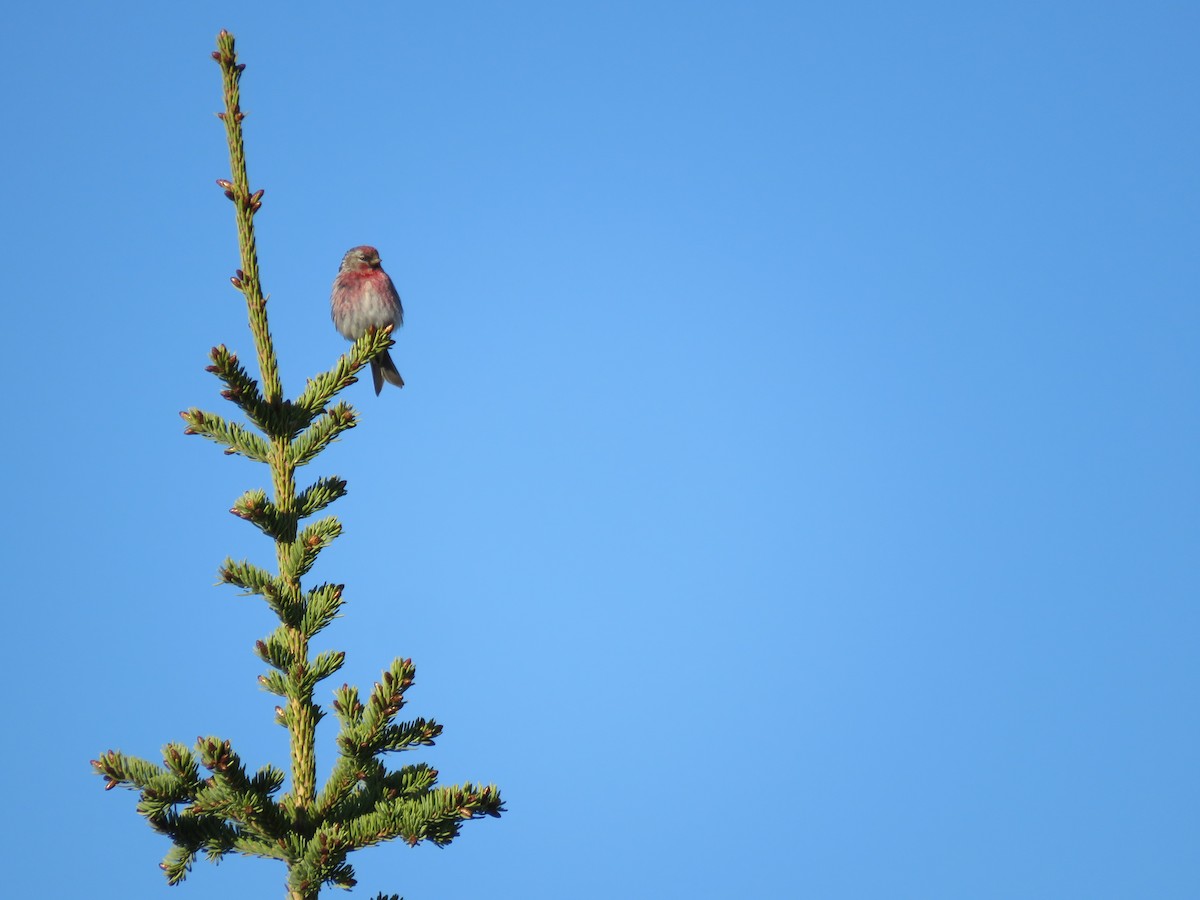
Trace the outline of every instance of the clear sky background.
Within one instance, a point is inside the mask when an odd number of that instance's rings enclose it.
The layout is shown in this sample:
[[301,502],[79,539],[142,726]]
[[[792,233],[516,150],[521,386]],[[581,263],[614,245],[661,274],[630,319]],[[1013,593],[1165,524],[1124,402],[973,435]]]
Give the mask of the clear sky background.
[[[225,408],[204,365],[215,342],[252,357],[242,300],[226,281],[237,265],[233,212],[213,180],[228,175],[213,38],[226,26],[240,41],[251,186],[266,189],[258,242],[286,390],[293,394],[346,348],[328,320],[328,288],[346,248],[375,243],[408,309],[395,356],[409,386],[374,397],[366,381],[349,390],[363,421],[303,476],[343,475],[352,493],[334,508],[346,527],[313,576],[347,583],[348,609],[321,644],[349,652],[342,680],[368,685],[397,654],[418,665],[408,713],[442,721],[445,737],[421,754],[450,782],[496,781],[510,806],[504,819],[470,823],[450,849],[388,845],[355,855],[360,897],[459,898],[1193,898],[1200,895],[1200,659],[1200,404],[1200,126],[1200,7],[1193,3],[676,3],[662,2],[81,4],[8,11],[5,43],[6,525],[5,895],[19,898],[282,897],[282,866],[254,859],[199,864],[183,887],[169,889],[156,865],[170,846],[134,814],[134,794],[102,791],[87,762],[110,746],[154,759],[163,743],[213,733],[231,738],[251,767],[287,759],[251,647],[274,623],[262,604],[213,583],[225,555],[268,561],[270,542],[226,511],[266,470],[181,432],[180,408]],[[333,763],[333,718],[319,733],[321,772]]]

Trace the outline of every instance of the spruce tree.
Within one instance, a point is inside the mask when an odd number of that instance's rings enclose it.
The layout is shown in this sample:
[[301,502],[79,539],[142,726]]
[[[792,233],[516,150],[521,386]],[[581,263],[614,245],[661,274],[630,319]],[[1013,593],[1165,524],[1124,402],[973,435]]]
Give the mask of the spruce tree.
[[193,407],[181,413],[187,435],[199,435],[270,468],[272,490],[250,489],[235,501],[230,512],[258,528],[275,543],[277,572],[229,558],[219,568],[220,581],[262,598],[280,622],[278,627],[255,644],[256,653],[270,669],[258,678],[262,688],[282,698],[275,717],[290,735],[290,789],[281,795],[286,772],[269,764],[251,774],[229,741],[216,736],[198,737],[194,749],[174,741],[163,748],[161,765],[110,749],[91,763],[109,789],[120,786],[140,792],[137,812],[174,843],[161,864],[170,885],[182,882],[200,853],[215,861],[231,852],[283,861],[289,900],[314,900],[324,885],[352,888],[356,878],[347,858],[352,851],[398,838],[413,846],[426,840],[442,846],[454,840],[466,819],[500,815],[504,808],[495,785],[436,786],[438,771],[423,763],[387,769],[383,754],[433,744],[442,726],[422,718],[397,722],[416,671],[410,659],[395,659],[363,699],[358,689],[344,684],[334,691],[332,706],[339,722],[338,757],[327,783],[317,789],[314,735],[324,713],[314,700],[315,687],[343,666],[344,652],[310,653],[310,641],[340,613],[343,584],[302,585],[320,554],[342,531],[334,516],[312,519],[346,492],[346,481],[334,476],[320,477],[297,492],[296,469],[313,461],[333,440],[357,424],[357,412],[346,401],[332,401],[376,355],[392,345],[389,328],[360,337],[332,368],[310,380],[297,398],[285,400],[269,328],[255,245],[254,217],[262,205],[263,191],[250,191],[244,149],[239,84],[245,66],[237,62],[233,35],[222,30],[213,55],[223,74],[225,126],[232,176],[217,182],[234,205],[242,264],[230,281],[245,296],[262,386],[224,345],[212,348],[209,370],[224,384],[221,396],[238,407],[247,425]]

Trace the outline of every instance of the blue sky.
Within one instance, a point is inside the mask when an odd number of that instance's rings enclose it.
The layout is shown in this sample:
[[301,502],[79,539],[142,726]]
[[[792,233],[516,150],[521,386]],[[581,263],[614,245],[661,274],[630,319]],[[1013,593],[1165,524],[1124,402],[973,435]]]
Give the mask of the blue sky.
[[[155,4],[66,2],[53,25],[29,8],[10,13],[5,73],[8,319],[9,685],[7,890],[25,896],[119,898],[281,896],[282,867],[253,859],[198,866],[183,887],[168,889],[156,865],[168,848],[133,812],[134,795],[103,792],[87,761],[111,746],[153,759],[165,741],[228,736],[252,766],[287,760],[251,646],[273,623],[261,604],[212,585],[225,555],[268,561],[269,542],[226,511],[266,471],[181,434],[180,408],[223,408],[205,354],[215,342],[253,356],[240,296],[226,283],[237,263],[232,210],[212,181],[228,174],[212,48],[222,26],[239,37],[251,185],[266,189],[258,245],[286,391],[329,366],[345,346],[328,321],[328,286],[347,247],[375,243],[407,306],[395,356],[409,386],[374,398],[367,382],[349,390],[363,421],[304,475],[345,476],[352,493],[334,508],[346,527],[313,576],[346,583],[350,604],[321,645],[348,651],[345,680],[368,685],[395,655],[418,664],[408,710],[446,725],[438,746],[420,754],[450,782],[498,782],[511,811],[469,826],[448,850],[390,845],[356,855],[360,897],[391,890],[409,897],[1185,898],[1200,894],[1198,728],[1200,221],[1197,6],[1179,3],[877,3]],[[333,761],[332,721],[319,734],[321,771]]]

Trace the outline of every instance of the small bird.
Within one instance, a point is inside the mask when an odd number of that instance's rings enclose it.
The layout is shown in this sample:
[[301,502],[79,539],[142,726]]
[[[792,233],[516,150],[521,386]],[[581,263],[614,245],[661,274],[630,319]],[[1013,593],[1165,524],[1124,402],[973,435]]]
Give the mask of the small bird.
[[[352,248],[344,256],[332,287],[331,300],[332,319],[339,333],[352,342],[365,334],[370,328],[399,327],[403,325],[403,310],[400,298],[390,278],[382,268],[379,253],[374,247],[365,245]],[[386,349],[370,361],[375,391],[379,396],[384,380],[398,387],[404,387],[404,382],[389,353]]]

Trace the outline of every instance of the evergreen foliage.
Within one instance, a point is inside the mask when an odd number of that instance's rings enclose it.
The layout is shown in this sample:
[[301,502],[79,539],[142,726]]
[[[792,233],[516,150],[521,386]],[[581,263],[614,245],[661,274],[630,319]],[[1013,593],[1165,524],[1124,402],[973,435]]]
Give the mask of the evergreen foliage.
[[120,786],[140,792],[137,812],[174,843],[161,864],[170,885],[182,882],[200,853],[213,862],[232,852],[285,862],[288,900],[313,900],[324,885],[352,888],[356,877],[346,858],[352,851],[398,838],[413,846],[425,840],[442,846],[455,839],[464,821],[504,811],[495,785],[436,786],[438,771],[422,763],[389,770],[380,758],[385,754],[433,744],[442,726],[421,718],[397,722],[416,671],[410,659],[395,659],[363,701],[357,688],[345,685],[335,691],[332,706],[339,723],[338,758],[327,783],[318,791],[315,773],[315,729],[324,714],[313,698],[316,685],[343,666],[344,652],[332,651],[310,656],[309,642],[339,614],[344,585],[322,584],[305,589],[300,581],[342,529],[333,515],[303,524],[347,492],[344,479],[322,476],[297,493],[294,471],[313,460],[335,438],[357,424],[357,413],[347,402],[330,403],[377,354],[391,346],[390,330],[371,331],[355,342],[330,370],[310,380],[296,400],[284,400],[258,267],[252,218],[262,206],[263,191],[250,192],[245,162],[239,84],[245,65],[237,63],[233,36],[222,30],[214,56],[223,74],[225,112],[217,114],[225,123],[233,179],[217,181],[235,207],[242,266],[230,281],[245,297],[261,375],[261,386],[223,345],[211,349],[209,370],[225,385],[220,394],[238,408],[252,428],[193,407],[181,413],[187,434],[201,435],[233,452],[270,466],[272,490],[250,489],[235,501],[230,511],[275,541],[277,573],[229,558],[218,568],[221,581],[263,598],[281,624],[254,647],[269,670],[258,678],[262,688],[281,697],[275,719],[290,731],[291,790],[281,795],[286,773],[268,764],[250,774],[229,741],[216,736],[199,737],[194,748],[171,742],[164,747],[162,766],[112,749],[91,763],[109,789]]

